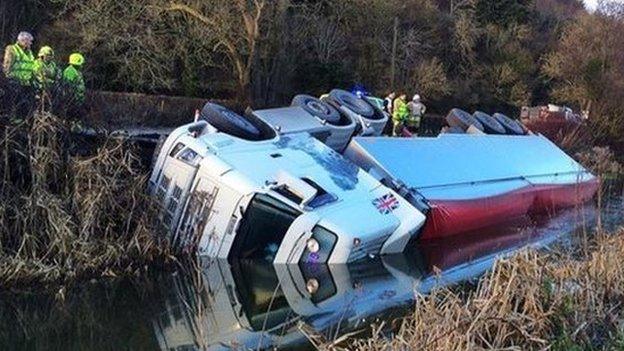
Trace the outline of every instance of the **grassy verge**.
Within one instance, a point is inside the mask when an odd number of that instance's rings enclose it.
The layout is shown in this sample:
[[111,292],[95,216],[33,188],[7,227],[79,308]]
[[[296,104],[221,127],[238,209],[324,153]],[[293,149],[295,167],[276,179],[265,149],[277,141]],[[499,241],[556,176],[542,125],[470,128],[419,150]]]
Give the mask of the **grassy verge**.
[[121,143],[107,140],[96,151],[76,157],[69,136],[69,126],[67,122],[46,112],[38,112],[24,122],[17,123],[2,119],[0,125],[0,284],[3,288],[28,287],[52,284],[65,284],[81,277],[135,273],[146,268],[146,264],[168,256],[166,246],[157,240],[157,227],[152,220],[155,208],[144,192],[148,173],[140,164],[132,149]]
[[408,316],[397,321],[393,329],[380,324],[371,326],[370,337],[362,339],[350,339],[337,342],[323,342],[317,337],[312,337],[319,349],[334,350],[340,349],[359,350],[601,350],[624,350],[624,229],[617,234],[611,235],[598,235],[584,247],[574,252],[538,252],[529,250],[521,252],[511,258],[499,260],[491,271],[471,290],[456,288],[441,288],[426,296],[417,296],[413,312]]

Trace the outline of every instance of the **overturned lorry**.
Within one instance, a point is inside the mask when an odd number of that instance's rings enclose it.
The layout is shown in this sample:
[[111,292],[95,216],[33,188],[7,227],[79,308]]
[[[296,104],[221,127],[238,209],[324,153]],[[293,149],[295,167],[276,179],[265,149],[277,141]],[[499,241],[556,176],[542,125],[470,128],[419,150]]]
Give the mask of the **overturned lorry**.
[[[150,190],[163,206],[161,217],[176,248],[197,250],[201,255],[223,258],[260,258],[279,263],[338,263],[403,251],[411,239],[423,240],[461,234],[519,217],[576,205],[591,199],[597,189],[597,179],[547,139],[538,135],[523,135],[507,126],[506,134],[447,134],[432,138],[393,138],[380,136],[389,117],[365,100],[342,90],[333,90],[323,101],[310,96],[296,96],[291,107],[247,111],[243,116],[216,104],[206,103],[195,122],[175,129],[159,147],[150,181]],[[455,127],[488,131],[478,119],[454,109]]]

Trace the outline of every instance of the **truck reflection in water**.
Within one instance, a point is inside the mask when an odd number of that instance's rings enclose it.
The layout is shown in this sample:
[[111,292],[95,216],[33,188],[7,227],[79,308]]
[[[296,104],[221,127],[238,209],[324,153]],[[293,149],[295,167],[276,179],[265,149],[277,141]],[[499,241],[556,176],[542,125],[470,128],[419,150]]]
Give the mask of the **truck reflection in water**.
[[564,245],[574,239],[573,232],[591,226],[595,212],[592,207],[566,211],[553,219],[544,219],[539,223],[518,222],[508,226],[495,228],[452,239],[421,242],[404,254],[385,256],[349,265],[274,265],[270,262],[253,260],[203,262],[201,271],[189,274],[177,273],[164,279],[158,290],[164,294],[155,307],[153,325],[156,337],[162,350],[177,350],[264,349],[269,348],[300,349],[309,345],[303,330],[312,331],[331,341],[345,333],[356,330],[369,330],[369,324],[378,319],[388,318],[391,312],[409,313],[409,305],[417,294],[426,294],[434,288],[474,279],[491,267],[495,259],[527,246],[540,247],[557,241]]

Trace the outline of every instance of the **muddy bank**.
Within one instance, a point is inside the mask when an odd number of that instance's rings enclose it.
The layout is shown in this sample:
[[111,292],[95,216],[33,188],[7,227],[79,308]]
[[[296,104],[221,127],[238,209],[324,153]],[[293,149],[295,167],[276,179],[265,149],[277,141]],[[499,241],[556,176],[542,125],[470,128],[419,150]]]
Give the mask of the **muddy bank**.
[[[175,127],[192,121],[196,110],[200,109],[210,99],[175,96],[156,95],[102,91],[89,91],[86,103],[87,107],[84,121],[90,125],[108,128],[116,128],[140,126],[145,127]],[[241,110],[244,106],[240,106],[233,100],[210,100],[214,102]]]

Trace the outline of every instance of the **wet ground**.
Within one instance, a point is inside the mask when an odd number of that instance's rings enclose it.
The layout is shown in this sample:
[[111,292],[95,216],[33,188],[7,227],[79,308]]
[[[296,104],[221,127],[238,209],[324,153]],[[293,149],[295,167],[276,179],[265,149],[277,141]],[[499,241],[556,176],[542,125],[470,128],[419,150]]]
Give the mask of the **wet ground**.
[[74,289],[45,295],[27,294],[0,296],[0,350],[198,350],[278,348],[283,349],[311,348],[303,331],[312,331],[332,340],[354,330],[368,330],[371,323],[385,321],[390,328],[396,318],[410,313],[410,306],[416,294],[426,294],[436,287],[473,282],[489,268],[497,257],[510,254],[527,245],[543,249],[574,245],[592,232],[598,223],[609,232],[624,224],[624,197],[619,187],[603,199],[599,211],[594,204],[534,220],[525,219],[509,225],[466,234],[450,240],[419,243],[404,254],[378,258],[355,264],[326,266],[320,265],[274,266],[268,262],[250,261],[229,262],[219,261],[190,262],[171,272],[154,273],[148,277],[90,282]]

